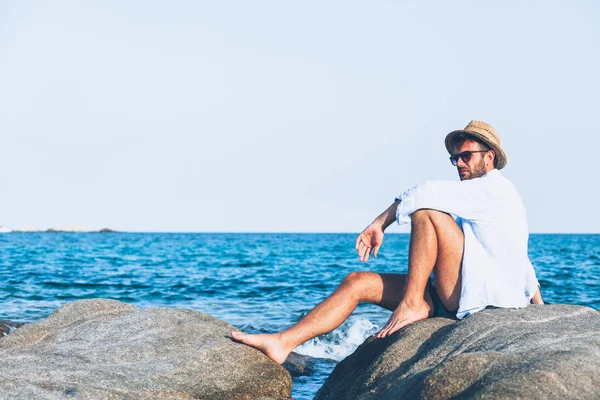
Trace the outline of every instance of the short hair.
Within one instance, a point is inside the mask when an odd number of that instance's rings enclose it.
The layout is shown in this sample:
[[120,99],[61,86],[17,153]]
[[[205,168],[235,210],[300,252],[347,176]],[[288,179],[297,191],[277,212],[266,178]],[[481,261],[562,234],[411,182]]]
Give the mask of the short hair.
[[480,139],[468,133],[464,132],[460,132],[456,134],[453,146],[454,147],[462,145],[466,140],[470,140],[475,142],[479,144],[481,150],[487,151],[494,150],[494,167],[497,168],[498,160],[496,156],[496,151],[490,147],[490,146]]

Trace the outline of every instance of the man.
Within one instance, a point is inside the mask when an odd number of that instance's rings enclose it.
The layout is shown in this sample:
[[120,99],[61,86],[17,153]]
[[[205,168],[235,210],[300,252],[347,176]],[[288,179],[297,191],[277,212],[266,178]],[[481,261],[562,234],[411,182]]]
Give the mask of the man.
[[[273,334],[247,334],[232,332],[232,339],[257,348],[278,363],[283,363],[291,351],[303,342],[337,328],[352,312],[360,302],[369,302],[393,311],[389,321],[375,336],[383,338],[414,322],[434,316],[452,313],[461,318],[489,306],[512,308],[525,307],[529,302],[541,304],[542,300],[536,276],[527,254],[528,230],[524,207],[516,188],[498,171],[506,165],[507,160],[496,131],[487,123],[472,120],[464,130],[453,131],[446,136],[445,142],[452,164],[457,167],[460,181],[427,181],[405,192],[385,211],[374,220],[357,238],[356,245],[360,260],[367,262],[371,253],[375,258],[383,242],[384,231],[395,219],[400,223],[411,222],[408,274],[382,274],[371,272],[354,272],[348,275],[332,295],[318,305],[298,323],[285,331]],[[428,279],[433,272],[435,283]]]

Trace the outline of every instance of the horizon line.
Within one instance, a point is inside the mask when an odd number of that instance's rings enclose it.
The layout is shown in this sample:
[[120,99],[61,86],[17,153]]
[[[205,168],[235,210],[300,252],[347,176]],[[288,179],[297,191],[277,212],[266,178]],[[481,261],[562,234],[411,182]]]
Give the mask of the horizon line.
[[[357,231],[275,231],[158,231],[112,230],[109,232],[101,232],[100,230],[80,231],[58,230],[51,231],[47,230],[32,231],[22,230],[14,230],[11,232],[5,232],[6,234],[15,233],[46,233],[50,234],[63,233],[84,234],[89,233],[100,233],[104,234],[121,233],[146,234],[361,234]],[[561,235],[598,235],[600,232],[529,232],[530,235],[550,234]],[[410,232],[387,232],[386,235],[410,235]]]

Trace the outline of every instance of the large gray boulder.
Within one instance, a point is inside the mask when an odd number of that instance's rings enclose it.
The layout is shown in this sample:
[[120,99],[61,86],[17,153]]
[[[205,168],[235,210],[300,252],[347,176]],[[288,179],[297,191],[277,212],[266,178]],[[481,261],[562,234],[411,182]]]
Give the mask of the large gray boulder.
[[588,307],[561,305],[541,305],[518,310],[504,309],[485,309],[460,321],[444,318],[434,318],[418,322],[385,339],[369,339],[336,367],[317,395],[315,399],[449,399],[453,398],[496,399],[600,399],[600,313]]
[[255,349],[234,342],[228,337],[233,327],[215,318],[197,311],[165,308],[140,309],[114,300],[97,299],[77,301],[63,306],[43,321],[26,325],[0,340],[0,399],[63,399],[71,397],[81,399],[255,399],[290,398],[292,381],[288,372]]

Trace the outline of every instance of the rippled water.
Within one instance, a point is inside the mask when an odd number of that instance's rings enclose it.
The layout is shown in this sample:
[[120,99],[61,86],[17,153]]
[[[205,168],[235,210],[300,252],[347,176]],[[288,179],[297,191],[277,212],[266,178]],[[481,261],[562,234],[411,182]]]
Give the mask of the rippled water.
[[[362,265],[354,253],[355,234],[144,234],[133,233],[113,234],[0,234],[0,318],[21,321],[35,321],[46,317],[59,306],[73,300],[89,298],[112,298],[142,307],[163,306],[195,309],[209,313],[249,332],[271,332],[280,330],[297,321],[336,287],[346,274],[356,270],[404,273],[407,265],[408,234],[388,234],[378,259]],[[544,298],[547,302],[586,305],[600,310],[600,235],[530,235],[530,255],[540,281]],[[295,378],[293,393],[294,398],[312,398],[337,362],[350,354],[366,337],[386,322],[390,313],[371,305],[361,305],[346,323],[333,332],[303,345],[296,351],[321,358],[316,370],[312,376]]]

